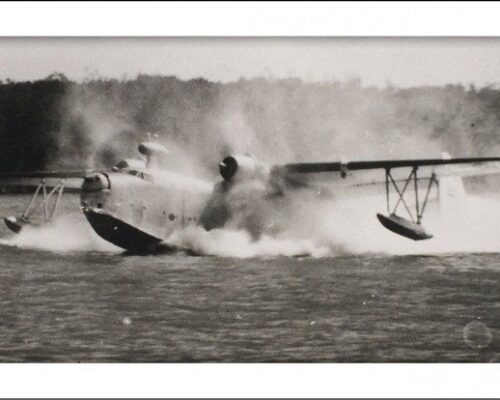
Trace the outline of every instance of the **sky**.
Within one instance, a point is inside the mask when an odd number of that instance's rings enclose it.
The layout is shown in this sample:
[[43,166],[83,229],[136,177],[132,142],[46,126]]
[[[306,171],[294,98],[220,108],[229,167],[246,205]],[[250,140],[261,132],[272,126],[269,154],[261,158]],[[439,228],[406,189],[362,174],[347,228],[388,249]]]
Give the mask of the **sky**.
[[389,83],[399,87],[430,85],[457,84],[483,86],[500,82],[500,38],[227,38],[188,38],[162,37],[152,38],[14,38],[0,37],[0,79],[29,80],[43,78],[56,71],[64,73],[68,78],[79,81],[88,78],[134,78],[138,73],[169,75],[175,75],[182,79],[202,77],[209,80],[226,82],[258,76],[281,78],[298,77],[308,81],[361,79],[364,85],[384,86]]

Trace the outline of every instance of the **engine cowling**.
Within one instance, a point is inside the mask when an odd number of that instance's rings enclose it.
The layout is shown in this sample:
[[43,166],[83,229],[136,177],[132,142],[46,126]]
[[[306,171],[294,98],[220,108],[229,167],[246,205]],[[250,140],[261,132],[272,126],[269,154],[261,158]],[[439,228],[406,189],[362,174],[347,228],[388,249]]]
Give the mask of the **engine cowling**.
[[229,156],[224,158],[219,164],[219,170],[221,175],[225,181],[245,181],[254,179],[263,176],[263,167],[258,164],[251,156],[245,155],[237,155],[235,156]]
[[163,146],[157,143],[149,142],[143,142],[139,144],[138,149],[140,153],[146,156],[146,167],[154,169],[163,167],[168,155],[169,151]]
[[138,151],[142,154],[148,157],[155,156],[164,156],[168,154],[168,150],[163,146],[157,143],[151,142],[143,142],[138,145]]

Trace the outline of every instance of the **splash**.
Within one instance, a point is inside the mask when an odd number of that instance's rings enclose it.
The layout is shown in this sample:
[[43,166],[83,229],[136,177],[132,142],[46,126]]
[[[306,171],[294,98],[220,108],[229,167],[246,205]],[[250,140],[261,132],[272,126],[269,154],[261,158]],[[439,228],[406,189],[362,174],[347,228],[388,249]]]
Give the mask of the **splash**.
[[[310,203],[297,208],[293,214],[286,210],[289,224],[277,235],[264,234],[256,241],[244,230],[230,228],[207,231],[197,226],[191,226],[174,232],[164,243],[198,255],[241,258],[292,257],[331,257],[347,255],[379,254],[392,255],[488,252],[500,252],[500,195],[467,195],[465,207],[443,214],[436,201],[430,204],[423,221],[424,225],[435,237],[429,241],[415,242],[398,236],[388,231],[379,224],[374,214],[383,210],[385,199],[381,196],[338,199],[333,202],[322,202]],[[95,233],[80,213],[70,213],[58,217],[53,223],[40,227],[25,227],[20,234],[1,241],[2,245],[64,253],[81,251],[118,252],[122,250],[103,240]]]
[[188,249],[196,254],[240,258],[273,257],[281,256],[296,257],[307,256],[318,257],[322,257],[330,254],[330,250],[324,247],[319,246],[310,240],[295,240],[283,238],[273,238],[264,234],[259,240],[253,241],[250,235],[246,231],[240,230],[215,229],[211,231],[207,231],[200,227],[193,226],[175,232],[165,241],[171,245]]
[[385,197],[372,195],[367,197],[338,199],[334,202],[326,202],[320,201],[300,206],[292,213],[286,209],[288,223],[278,235],[263,235],[257,240],[252,240],[251,235],[244,230],[230,229],[216,229],[208,232],[200,227],[190,227],[176,231],[165,242],[170,245],[185,249],[195,254],[225,257],[248,258],[287,256],[331,257],[349,255],[371,255],[375,254],[392,255],[464,253],[483,252],[500,252],[500,196],[491,197],[472,195],[467,196],[465,206],[443,213],[437,201],[430,203],[423,221],[424,226],[435,236],[431,240],[417,242],[398,236],[382,227],[376,219],[376,213],[384,210]]
[[83,251],[116,252],[121,250],[99,237],[93,230],[81,214],[77,212],[61,215],[52,222],[46,225],[38,227],[25,226],[21,232],[11,238],[0,241],[2,244],[22,248],[43,250],[61,253]]
[[424,216],[422,224],[434,236],[431,240],[419,241],[412,241],[394,234],[380,225],[375,216],[377,212],[383,212],[385,207],[384,196],[371,196],[364,198],[352,199],[343,199],[328,208],[324,205],[315,209],[315,217],[320,223],[314,224],[316,231],[313,235],[321,240],[343,246],[347,252],[354,254],[373,253],[380,253],[394,255],[421,254],[438,254],[458,252],[500,252],[500,196],[491,197],[472,195],[468,195],[459,207],[455,209],[441,209],[437,201],[431,202]]

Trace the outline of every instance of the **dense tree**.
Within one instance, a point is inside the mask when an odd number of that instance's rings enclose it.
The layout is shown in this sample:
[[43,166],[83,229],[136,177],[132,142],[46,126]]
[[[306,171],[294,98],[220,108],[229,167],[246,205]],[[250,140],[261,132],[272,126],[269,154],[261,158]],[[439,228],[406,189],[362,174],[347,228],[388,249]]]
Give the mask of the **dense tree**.
[[176,151],[191,155],[190,161],[204,167],[211,166],[227,153],[248,152],[269,163],[295,161],[393,157],[439,156],[440,152],[446,150],[457,156],[500,154],[500,90],[495,87],[478,88],[455,85],[398,89],[392,85],[385,88],[365,87],[360,81],[307,83],[297,79],[278,79],[258,78],[228,83],[211,82],[201,78],[185,81],[173,77],[140,75],[134,80],[94,79],[78,83],[70,81],[62,74],[54,73],[45,79],[31,82],[0,81],[0,168],[1,172],[57,168],[74,168],[115,164],[119,156],[132,156],[137,142],[153,135]]

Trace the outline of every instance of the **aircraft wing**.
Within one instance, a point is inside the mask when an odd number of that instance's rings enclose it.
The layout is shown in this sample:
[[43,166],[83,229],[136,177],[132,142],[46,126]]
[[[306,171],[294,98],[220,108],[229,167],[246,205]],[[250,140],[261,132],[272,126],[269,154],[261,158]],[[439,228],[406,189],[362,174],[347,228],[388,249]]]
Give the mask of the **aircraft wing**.
[[340,162],[329,162],[295,163],[277,165],[272,168],[272,176],[292,187],[306,187],[321,183],[333,183],[337,186],[357,187],[386,184],[385,171],[390,171],[396,182],[404,182],[407,177],[409,168],[417,168],[419,172],[417,180],[428,180],[433,173],[437,178],[445,176],[477,176],[495,174],[500,174],[500,157],[474,157],[473,158],[423,159],[385,160]]
[[8,179],[31,178],[59,178],[63,179],[68,178],[82,178],[89,174],[99,172],[107,172],[103,170],[97,170],[85,169],[83,170],[74,170],[52,171],[43,171],[21,172],[4,173],[0,173],[0,179]]
[[[438,198],[443,209],[450,208],[450,204],[456,205],[462,200],[464,191],[462,176],[473,176],[500,173],[500,157],[450,158],[445,153],[441,159],[421,159],[312,163],[298,163],[278,165],[273,168],[271,173],[272,181],[278,189],[277,193],[281,193],[288,188],[294,190],[304,189],[309,193],[328,198],[344,196],[349,199],[353,193],[350,189],[356,189],[356,196],[369,196],[373,193],[365,186],[385,184],[385,191],[387,214],[377,213],[377,217],[382,226],[394,233],[413,240],[426,240],[432,238],[432,234],[428,233],[421,224],[426,206],[431,195],[433,184],[437,185],[439,192]],[[329,185],[333,185],[337,189],[341,188],[344,190],[329,190]],[[359,192],[356,187],[366,187]],[[403,212],[404,217],[399,213]]]
[[286,173],[304,174],[330,172],[343,172],[363,170],[390,169],[408,167],[414,168],[419,167],[440,166],[454,164],[478,164],[496,162],[500,162],[500,157],[477,157],[475,158],[461,158],[439,159],[419,159],[397,160],[361,161],[345,162],[347,163],[337,162],[301,163],[294,163],[275,166],[276,169]]

